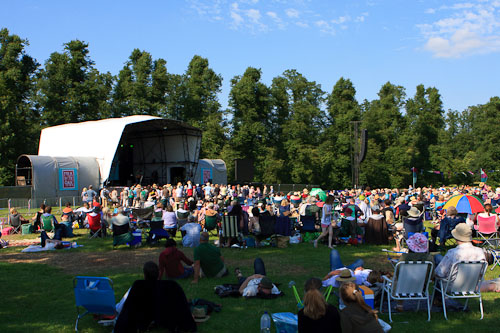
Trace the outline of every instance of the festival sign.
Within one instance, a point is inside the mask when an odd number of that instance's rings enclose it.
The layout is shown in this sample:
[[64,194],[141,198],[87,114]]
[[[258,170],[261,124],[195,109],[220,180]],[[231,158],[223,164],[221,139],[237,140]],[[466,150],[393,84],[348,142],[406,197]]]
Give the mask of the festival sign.
[[77,169],[73,168],[60,168],[59,171],[59,189],[62,190],[77,190],[78,188],[77,173]]
[[210,168],[201,168],[202,178],[202,183],[205,184],[211,180],[212,178],[212,169]]

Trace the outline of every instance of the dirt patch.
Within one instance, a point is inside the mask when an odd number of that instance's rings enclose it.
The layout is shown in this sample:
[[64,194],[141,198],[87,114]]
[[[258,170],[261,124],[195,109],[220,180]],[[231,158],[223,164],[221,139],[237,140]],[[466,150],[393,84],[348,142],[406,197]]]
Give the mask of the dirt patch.
[[55,250],[46,252],[32,253],[0,253],[0,261],[11,263],[40,263],[49,265],[60,268],[65,272],[71,275],[87,274],[94,271],[107,270],[107,271],[115,269],[126,271],[137,272],[137,267],[141,267],[147,261],[152,261],[157,262],[159,254],[163,248],[143,248],[139,250],[114,250],[106,252],[88,253],[90,252],[79,252],[71,250]]

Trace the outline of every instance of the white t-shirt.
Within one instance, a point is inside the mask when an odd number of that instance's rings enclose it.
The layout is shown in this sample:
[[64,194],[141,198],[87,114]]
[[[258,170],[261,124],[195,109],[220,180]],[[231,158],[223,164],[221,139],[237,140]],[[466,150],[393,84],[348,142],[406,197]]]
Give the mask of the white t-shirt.
[[[249,297],[256,296],[258,292],[258,286],[262,278],[254,278],[249,281],[246,287],[243,291],[243,296],[245,297]],[[270,293],[275,294],[280,294],[280,292],[278,288],[273,284],[272,292]]]
[[332,206],[328,204],[324,204],[322,209],[322,213],[321,224],[324,225],[330,225],[332,220]]
[[[354,282],[358,285],[366,285],[368,276],[372,270],[368,269],[364,269],[362,270],[358,270],[354,271],[350,270],[351,274],[352,277],[353,275],[356,279]],[[323,286],[325,287],[331,285],[336,288],[340,287],[340,282],[336,281],[336,277],[339,275],[334,275],[328,279],[323,281]],[[346,269],[348,268],[343,268]],[[344,269],[339,269],[342,270]]]

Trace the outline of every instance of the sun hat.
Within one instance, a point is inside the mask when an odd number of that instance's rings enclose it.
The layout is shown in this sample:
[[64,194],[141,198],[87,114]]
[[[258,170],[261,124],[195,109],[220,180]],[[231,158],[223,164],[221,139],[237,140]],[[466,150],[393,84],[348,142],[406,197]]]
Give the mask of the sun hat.
[[409,249],[413,252],[418,253],[423,253],[427,252],[428,248],[428,239],[421,233],[415,233],[406,241]]
[[259,283],[262,288],[267,289],[272,289],[273,287],[272,281],[267,277],[263,277]]
[[349,269],[345,269],[340,272],[340,273],[336,278],[335,280],[339,282],[351,282],[356,280],[356,278],[351,275],[351,271]]
[[452,230],[452,236],[456,239],[463,242],[471,242],[472,240],[472,231],[470,227],[465,223],[460,223],[456,225],[455,229]]
[[500,187],[499,187],[497,188],[496,189],[496,194],[500,194]]
[[420,216],[421,214],[419,210],[415,207],[411,207],[409,211],[408,209],[408,215],[411,217],[416,218]]
[[192,314],[196,323],[201,323],[206,321],[211,317],[207,315],[207,311],[205,307],[201,306],[195,306],[192,311]]
[[365,195],[361,194],[359,197],[359,200],[364,200],[365,199]]

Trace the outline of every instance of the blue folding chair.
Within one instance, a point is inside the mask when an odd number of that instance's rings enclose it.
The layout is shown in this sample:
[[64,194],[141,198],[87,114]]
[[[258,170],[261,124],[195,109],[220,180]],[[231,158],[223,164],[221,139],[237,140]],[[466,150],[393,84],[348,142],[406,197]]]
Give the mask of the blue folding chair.
[[[78,321],[88,313],[113,316],[116,312],[116,303],[113,285],[113,283],[111,279],[104,277],[96,277],[78,276],[73,279],[73,287],[75,296],[75,300],[77,312],[77,316],[75,328],[75,331],[78,331]],[[83,307],[86,311],[81,315],[79,311],[79,307]]]

